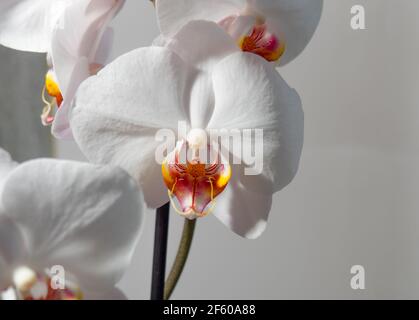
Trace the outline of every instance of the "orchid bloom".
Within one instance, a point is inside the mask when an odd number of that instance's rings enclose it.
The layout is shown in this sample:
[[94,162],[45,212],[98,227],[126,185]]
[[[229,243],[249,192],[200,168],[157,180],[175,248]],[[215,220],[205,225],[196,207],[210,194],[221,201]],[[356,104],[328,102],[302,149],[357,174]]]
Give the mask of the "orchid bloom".
[[244,51],[260,55],[269,61],[275,61],[280,65],[285,65],[298,56],[304,49],[312,38],[320,19],[324,0],[196,0],[156,0],[156,6],[159,24],[163,36],[170,38],[180,30],[183,25],[192,20],[206,20],[216,22],[226,30],[232,37],[237,45]]
[[[264,231],[271,206],[272,194],[286,186],[296,174],[302,149],[304,120],[300,99],[296,91],[289,87],[270,63],[258,56],[239,50],[225,31],[213,22],[193,21],[184,26],[165,47],[150,47],[137,49],[120,57],[83,83],[78,90],[70,118],[76,142],[91,162],[116,164],[127,170],[141,184],[147,206],[156,208],[170,201],[167,193],[178,200],[180,213],[191,219],[206,215],[210,206],[213,214],[236,233],[247,238],[256,238]],[[232,164],[217,160],[207,164],[192,158],[190,162],[177,162],[182,147],[195,150],[206,147],[202,138],[209,130],[224,129],[242,130],[255,128],[263,129],[263,172],[259,175],[245,175],[244,170],[249,164]],[[162,146],[155,136],[162,128],[176,133],[180,121],[186,123],[187,130],[183,136],[177,136],[178,142],[168,153],[167,158],[160,165],[155,159],[156,149]],[[232,151],[229,157],[241,156]]]
[[[142,222],[142,202],[137,183],[122,169],[74,162],[44,159],[29,161],[20,165],[11,160],[9,154],[0,149],[0,299],[50,300],[97,299],[123,298],[115,285],[129,265],[139,235]],[[55,269],[64,271],[63,287],[54,287]]]
[[71,101],[80,83],[91,75],[96,73],[103,65],[107,58],[112,40],[112,30],[106,26],[124,4],[124,0],[2,0],[0,4],[0,44],[17,50],[47,53],[47,63],[49,69],[45,77],[45,84],[42,96],[45,106],[42,112],[41,118],[43,125],[53,125],[52,132],[56,137],[64,139],[72,137],[68,116]]

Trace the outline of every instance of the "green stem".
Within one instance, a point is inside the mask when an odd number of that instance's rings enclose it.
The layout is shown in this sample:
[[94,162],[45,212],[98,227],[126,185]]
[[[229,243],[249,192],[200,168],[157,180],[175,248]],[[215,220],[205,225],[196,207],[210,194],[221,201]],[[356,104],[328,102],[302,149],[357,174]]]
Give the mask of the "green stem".
[[185,219],[184,226],[181,239],[176,257],[173,265],[169,275],[166,281],[164,293],[164,300],[169,300],[177,284],[185,266],[190,250],[194,234],[196,223],[196,219],[193,220]]

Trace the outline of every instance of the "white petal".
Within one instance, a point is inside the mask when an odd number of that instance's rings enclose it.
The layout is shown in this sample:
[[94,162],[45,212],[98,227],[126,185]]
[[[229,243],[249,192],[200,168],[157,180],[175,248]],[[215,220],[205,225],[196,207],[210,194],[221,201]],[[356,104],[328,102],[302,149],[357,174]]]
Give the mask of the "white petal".
[[76,277],[79,285],[90,291],[110,290],[119,279],[129,264],[139,234],[143,216],[140,196],[137,183],[120,169],[73,162],[52,160],[35,160],[20,165],[7,178],[2,196],[5,212],[21,229],[27,239],[28,251],[31,255],[30,266],[38,270],[56,265],[62,265],[68,273]]
[[[215,67],[213,75],[214,88],[216,105],[208,129],[263,129],[263,154],[257,154],[263,157],[263,176],[272,183],[273,191],[278,191],[291,182],[297,172],[303,144],[304,134],[304,117],[300,99],[296,91],[289,87],[270,63],[258,56],[246,53],[236,53],[225,59]],[[254,185],[250,183],[247,187],[254,189]],[[250,164],[245,158],[243,163]]]
[[8,175],[19,165],[13,161],[9,153],[0,148],[0,271],[0,290],[5,287],[5,285],[10,284],[11,275],[11,271],[14,265],[19,264],[24,258],[26,251],[24,240],[20,231],[14,222],[4,214],[3,203],[2,205],[1,195],[3,191],[3,187]]
[[71,110],[71,104],[79,85],[90,76],[91,70],[90,71],[91,64],[103,64],[109,55],[113,38],[113,30],[107,27],[108,23],[124,4],[124,0],[96,0],[90,1],[78,0],[73,3],[64,13],[54,31],[52,38],[52,58],[60,89],[64,99],[63,103],[58,110],[53,123],[52,132],[55,137],[61,139],[72,139],[72,132],[69,123],[69,113]]
[[69,118],[72,107],[72,101],[80,84],[89,77],[89,64],[87,58],[80,58],[72,70],[68,70],[69,74],[69,79],[64,98],[62,105],[58,109],[55,116],[52,126],[52,132],[55,137],[59,139],[71,140],[73,138],[72,131],[70,125]]
[[64,10],[73,0],[2,0],[0,4],[0,44],[18,50],[38,52],[46,52],[50,50],[51,35],[54,27]]
[[190,89],[190,116],[191,126],[194,128],[206,128],[207,124],[211,117],[213,110],[215,102],[212,79],[210,74],[206,72],[197,72],[192,85]]
[[[214,214],[224,225],[237,234],[248,239],[255,239],[259,237],[266,228],[268,216],[271,208],[272,200],[272,195],[270,191],[262,192],[268,188],[262,177],[245,177],[243,174],[243,167],[239,166],[233,166],[233,172],[231,180],[226,188],[216,199]],[[255,188],[261,189],[257,192],[251,190],[246,186],[251,182]],[[250,179],[249,182],[244,180]]]
[[21,232],[17,225],[0,210],[0,280],[0,291],[11,284],[11,280],[13,269],[24,262],[27,253],[25,241]]
[[236,16],[233,16],[221,24],[220,24],[237,43],[241,37],[245,34],[249,34],[257,21],[257,17],[249,15],[240,15]]
[[0,148],[0,183],[1,185],[1,181],[5,178],[8,173],[14,169],[17,165],[17,163],[13,161],[9,153],[4,150]]
[[93,56],[92,61],[95,63],[103,66],[103,65],[107,64],[109,59],[110,59],[110,55],[114,41],[114,36],[115,36],[113,28],[109,27],[104,31],[94,57]]
[[165,36],[161,34],[155,38],[152,43],[152,46],[163,47],[167,45],[169,43],[170,39],[170,38],[165,37]]
[[117,0],[92,0],[88,1],[82,0],[77,0],[70,6],[65,11],[54,30],[52,41],[52,52],[51,52],[53,64],[64,99],[73,99],[67,92],[70,85],[70,78],[75,67],[81,58],[86,59],[91,63],[96,63],[99,61],[94,61],[97,55],[102,42],[102,37],[107,29],[107,25],[114,15],[125,2]]
[[212,65],[218,62],[225,57],[239,50],[233,39],[223,29],[213,22],[203,21],[192,21],[183,27],[166,46],[180,56],[183,60],[193,65],[203,69],[210,69]]
[[151,47],[135,50],[119,58],[102,70],[99,74],[88,79],[80,86],[75,101],[75,106],[72,112],[71,121],[74,137],[83,152],[89,160],[95,163],[109,163],[121,166],[129,172],[142,184],[147,204],[152,207],[162,206],[167,200],[167,191],[164,186],[161,175],[161,167],[155,160],[155,148],[162,143],[155,140],[155,134],[161,128],[173,130],[176,134],[179,120],[189,122],[187,112],[189,87],[193,72],[180,58],[165,48]]
[[214,100],[211,75],[212,69],[217,63],[226,57],[239,50],[233,40],[223,29],[213,22],[203,21],[192,21],[183,27],[166,45],[172,51],[179,55],[182,60],[200,70],[194,77],[190,95],[190,117],[192,127],[201,128],[205,128],[213,112]]
[[251,7],[267,18],[268,25],[279,34],[284,34],[286,43],[286,50],[280,61],[279,65],[285,65],[294,59],[303,51],[310,41],[319,23],[323,7],[323,0],[249,0]]
[[174,36],[184,25],[193,20],[206,20],[218,23],[223,19],[231,15],[236,13],[246,6],[246,0],[219,0],[215,1],[201,0],[180,0],[176,1],[170,0],[156,0],[156,7],[160,29],[163,35],[170,37]]

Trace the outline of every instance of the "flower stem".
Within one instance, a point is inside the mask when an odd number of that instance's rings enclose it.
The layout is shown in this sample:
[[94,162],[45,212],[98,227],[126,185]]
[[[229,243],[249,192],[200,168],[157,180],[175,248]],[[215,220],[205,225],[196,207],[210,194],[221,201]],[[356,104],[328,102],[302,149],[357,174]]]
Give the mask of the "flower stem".
[[152,272],[151,300],[163,300],[164,296],[164,285],[166,266],[167,251],[168,233],[169,222],[170,202],[161,207],[156,210],[155,236],[154,245],[153,269]]
[[166,282],[164,292],[164,300],[169,300],[177,284],[185,266],[190,250],[194,234],[196,223],[196,219],[193,220],[185,219],[184,226],[181,239],[176,257],[173,265],[169,275]]

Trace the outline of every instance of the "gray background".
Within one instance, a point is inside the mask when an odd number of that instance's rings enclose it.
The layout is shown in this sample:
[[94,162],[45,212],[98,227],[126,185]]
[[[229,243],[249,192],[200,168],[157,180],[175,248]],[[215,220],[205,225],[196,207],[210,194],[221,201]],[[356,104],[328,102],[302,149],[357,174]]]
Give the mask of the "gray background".
[[40,100],[43,84],[42,80],[45,74],[46,62],[45,55],[41,54],[35,54],[24,52],[19,52],[0,46],[0,146],[12,153],[14,157],[17,161],[23,161],[31,158],[43,156],[51,154],[51,134],[40,125],[40,116],[42,109],[42,104]]
[[[419,47],[417,38],[419,29],[419,2],[415,0],[325,0],[323,16],[319,29],[310,45],[299,58],[289,65],[279,70],[283,76],[300,94],[303,100],[306,118],[305,146],[300,170],[294,182],[285,190],[275,195],[269,226],[264,235],[256,241],[244,240],[233,234],[213,217],[199,220],[190,258],[178,287],[173,297],[179,299],[223,298],[264,299],[294,298],[311,299],[419,298],[419,253],[416,248],[419,238],[418,212],[419,162],[419,111],[418,107]],[[158,33],[152,6],[146,1],[128,0],[127,5],[115,21],[117,40],[115,55],[136,47],[148,45]],[[150,210],[147,214],[145,231],[136,251],[134,263],[119,285],[131,298],[147,299],[149,295],[154,221],[154,214]],[[350,8],[356,4],[364,5],[367,12],[367,31],[353,31],[350,27]],[[358,263],[366,268],[366,290],[356,292],[350,288],[350,267]],[[169,265],[174,257],[183,222],[176,214],[172,214],[169,244]],[[57,144],[58,155],[63,158],[83,159],[74,144],[61,142]]]

